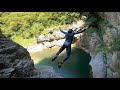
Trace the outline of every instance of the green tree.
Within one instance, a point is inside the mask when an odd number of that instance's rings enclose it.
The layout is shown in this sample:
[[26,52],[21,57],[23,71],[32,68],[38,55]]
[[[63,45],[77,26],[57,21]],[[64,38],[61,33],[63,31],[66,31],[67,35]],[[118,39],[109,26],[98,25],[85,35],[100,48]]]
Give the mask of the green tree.
[[[67,24],[69,24],[73,21],[79,20],[80,18],[80,13],[78,12],[0,12],[0,26],[3,33],[4,34],[8,37],[12,39],[20,44],[22,44],[22,42],[19,42],[18,38],[19,39],[26,39],[24,40],[28,39],[29,40],[34,38],[34,39],[38,37],[38,35],[43,33],[47,33],[49,28],[55,28],[53,29],[57,30],[61,27],[62,27]],[[31,42],[33,42],[32,40]]]

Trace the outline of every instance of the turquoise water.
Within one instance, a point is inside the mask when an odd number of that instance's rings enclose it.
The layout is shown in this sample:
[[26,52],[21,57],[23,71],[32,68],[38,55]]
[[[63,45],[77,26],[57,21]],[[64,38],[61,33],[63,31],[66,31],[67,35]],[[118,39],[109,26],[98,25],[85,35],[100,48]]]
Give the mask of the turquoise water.
[[34,60],[37,60],[37,63],[35,65],[36,67],[39,66],[45,65],[52,66],[56,72],[60,74],[62,76],[66,78],[89,78],[90,68],[89,63],[91,59],[90,55],[81,49],[75,48],[73,48],[71,54],[70,58],[66,61],[62,67],[62,68],[59,69],[57,65],[58,64],[58,60],[60,60],[64,59],[66,54],[65,51],[65,50],[60,54],[56,60],[57,61],[51,62],[51,60],[52,58],[59,49],[60,48],[55,48],[53,49],[47,49],[41,52],[38,52],[31,55]]

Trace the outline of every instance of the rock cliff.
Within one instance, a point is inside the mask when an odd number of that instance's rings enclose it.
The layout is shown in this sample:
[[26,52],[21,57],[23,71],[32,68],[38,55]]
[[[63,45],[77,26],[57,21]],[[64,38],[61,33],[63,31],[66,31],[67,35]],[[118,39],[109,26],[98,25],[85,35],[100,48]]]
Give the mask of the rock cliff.
[[[45,77],[46,78],[56,78],[61,77],[57,74],[56,74],[52,67],[49,67],[49,70],[48,67],[48,66],[43,67],[35,69],[37,68],[34,67],[34,63],[30,56],[29,52],[23,47],[18,44],[7,38],[0,32],[0,78],[41,78]],[[40,73],[45,73],[43,74]]]
[[89,16],[88,21],[90,21],[89,25],[92,27],[87,31],[88,32],[83,34],[80,40],[80,46],[85,50],[91,54],[92,58],[90,64],[92,67],[92,71],[94,79],[95,78],[119,78],[120,76],[120,57],[119,59],[120,51],[120,37],[119,39],[120,33],[120,13],[118,12],[95,12],[93,13],[89,13]]

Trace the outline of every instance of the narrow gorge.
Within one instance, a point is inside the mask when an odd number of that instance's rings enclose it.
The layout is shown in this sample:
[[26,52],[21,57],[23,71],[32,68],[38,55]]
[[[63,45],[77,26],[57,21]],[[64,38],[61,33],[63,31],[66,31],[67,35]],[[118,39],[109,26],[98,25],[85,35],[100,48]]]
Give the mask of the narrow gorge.
[[[89,73],[90,77],[87,78],[120,78],[120,12],[84,12],[83,15],[87,17],[86,21],[86,25],[90,26],[90,28],[86,31],[79,35],[75,36],[74,41],[72,45],[73,51],[73,57],[76,52],[76,51],[74,53],[74,50],[80,50],[85,50],[84,51],[90,60],[90,62],[88,59],[87,63],[89,63],[89,69],[90,69]],[[59,32],[60,31],[49,30],[48,34],[46,35],[42,34],[38,36],[36,44],[28,47],[24,47],[15,42],[4,35],[3,35],[1,30],[0,32],[0,78],[64,78],[64,77],[54,70],[54,68],[50,66],[41,66],[37,68],[35,66],[34,60],[32,59],[30,54],[33,53],[44,50],[45,49],[57,47],[61,47],[65,39],[64,35]],[[78,54],[78,53],[80,53],[77,51],[77,56],[83,56]],[[71,59],[73,59],[72,56]],[[88,65],[85,66],[88,67]]]

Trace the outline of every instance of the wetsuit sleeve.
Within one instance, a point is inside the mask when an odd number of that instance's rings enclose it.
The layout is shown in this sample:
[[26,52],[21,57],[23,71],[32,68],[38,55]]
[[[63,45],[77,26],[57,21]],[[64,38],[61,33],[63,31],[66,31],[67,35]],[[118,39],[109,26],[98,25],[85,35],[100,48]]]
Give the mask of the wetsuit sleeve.
[[87,29],[80,30],[82,29],[78,30],[78,32],[74,32],[74,34],[78,34],[83,32]]
[[62,30],[60,30],[62,33],[67,34],[67,32],[65,32]]

